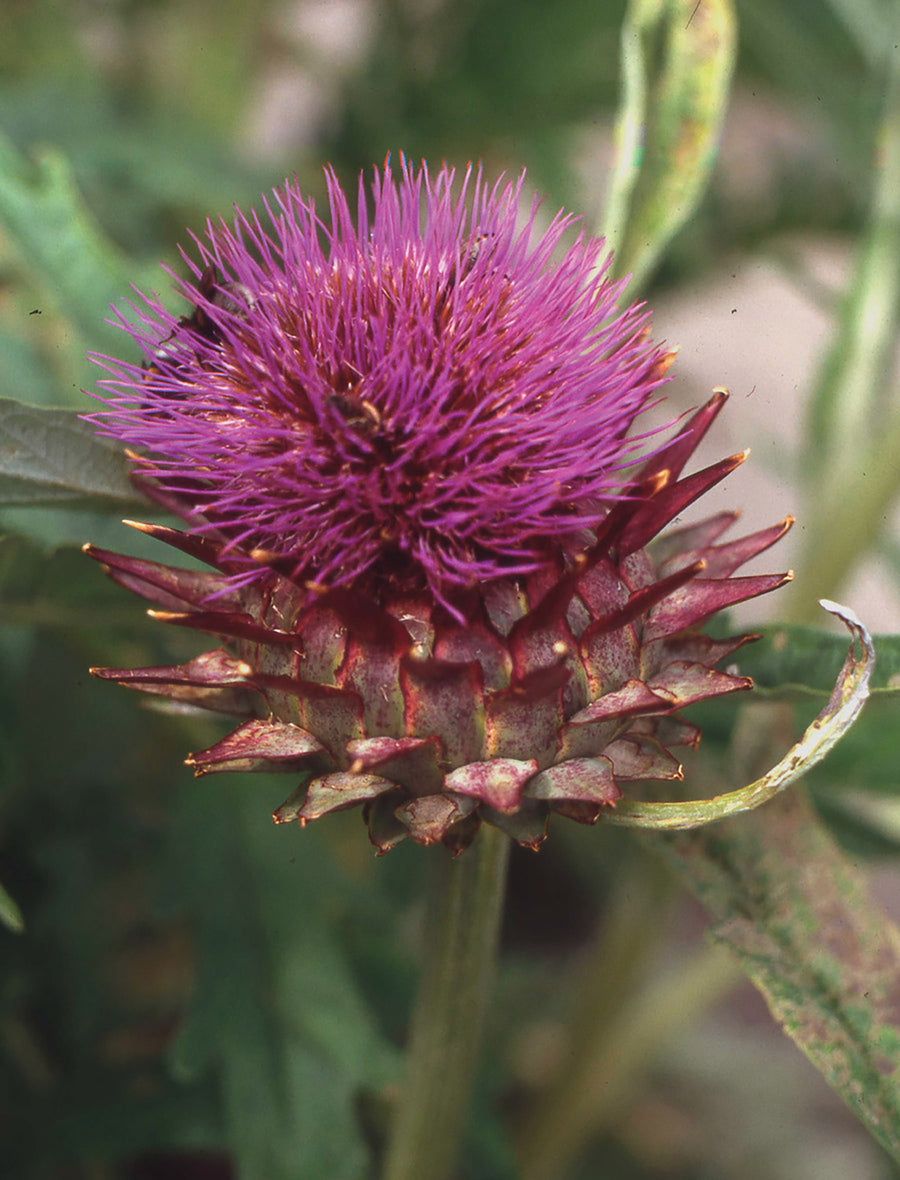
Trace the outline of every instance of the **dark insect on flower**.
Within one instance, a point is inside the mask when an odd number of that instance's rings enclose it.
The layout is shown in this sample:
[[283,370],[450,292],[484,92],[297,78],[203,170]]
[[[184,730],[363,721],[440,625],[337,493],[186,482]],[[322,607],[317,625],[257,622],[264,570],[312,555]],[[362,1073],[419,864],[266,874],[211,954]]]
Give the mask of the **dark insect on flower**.
[[221,284],[215,264],[210,264],[201,272],[197,285],[197,297],[202,301],[195,304],[191,313],[180,318],[171,332],[153,352],[152,361],[144,360],[141,364],[142,371],[162,375],[160,362],[164,361],[177,366],[177,355],[166,350],[166,345],[178,335],[186,333],[215,345],[220,342],[218,326],[206,308],[218,307],[240,316],[252,299],[251,293],[243,285],[233,283]]
[[662,445],[654,434],[633,434],[634,421],[656,398],[674,354],[651,343],[644,308],[616,306],[623,286],[608,279],[601,243],[581,236],[561,247],[573,219],[560,213],[538,234],[536,201],[522,214],[522,181],[487,185],[479,172],[430,174],[403,164],[398,178],[388,166],[374,177],[371,209],[361,178],[354,217],[334,175],[329,172],[327,218],[289,184],[265,204],[268,226],[255,214],[207,227],[191,283],[178,282],[194,310],[179,319],[148,298],[135,328],[122,321],[149,361],[142,366],[103,357],[105,410],[93,416],[100,429],[139,450],[134,479],[147,494],[188,522],[186,533],[155,525],[134,526],[207,564],[206,574],[88,548],[114,579],[154,603],[156,618],[218,636],[223,645],[181,666],[94,671],[138,690],[244,718],[233,734],[188,759],[198,772],[284,769],[300,782],[275,819],[306,821],[361,804],[373,843],[383,852],[406,837],[464,849],[484,820],[537,848],[552,812],[593,823],[636,780],[681,777],[673,748],[699,740],[678,710],[698,700],[749,687],[748,679],[715,669],[750,637],[712,641],[699,627],[710,614],[781,585],[787,575],[731,576],[787,530],[790,520],[734,542],[719,542],[737,515],[725,512],[661,536],[656,535],[745,458],[741,453],[685,477],[683,469],[725,401],[720,391]]

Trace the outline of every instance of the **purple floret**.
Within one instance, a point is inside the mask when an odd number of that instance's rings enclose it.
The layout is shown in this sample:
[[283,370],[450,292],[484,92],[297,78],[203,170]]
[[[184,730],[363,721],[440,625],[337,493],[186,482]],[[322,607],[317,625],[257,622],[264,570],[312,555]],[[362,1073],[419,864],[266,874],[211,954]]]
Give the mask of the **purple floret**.
[[602,242],[580,235],[564,250],[559,243],[575,219],[560,212],[542,234],[536,227],[537,200],[521,215],[523,179],[490,185],[470,167],[458,186],[446,166],[434,176],[403,161],[397,178],[388,164],[374,175],[372,210],[360,177],[355,220],[334,173],[327,174],[329,213],[324,219],[290,182],[264,204],[268,224],[236,210],[233,225],[208,223],[190,281],[175,281],[196,310],[180,320],[143,295],[136,326],[120,320],[144,352],[144,366],[98,357],[111,376],[99,383],[109,410],[93,417],[103,431],[142,451],[141,470],[227,537],[234,552],[276,555],[293,576],[323,585],[357,586],[375,594],[426,590],[441,603],[484,581],[531,571],[583,548],[627,480],[622,470],[637,459],[643,440],[627,433],[662,381],[661,351],[647,336],[648,315],[640,306],[617,310],[622,284],[609,280]]

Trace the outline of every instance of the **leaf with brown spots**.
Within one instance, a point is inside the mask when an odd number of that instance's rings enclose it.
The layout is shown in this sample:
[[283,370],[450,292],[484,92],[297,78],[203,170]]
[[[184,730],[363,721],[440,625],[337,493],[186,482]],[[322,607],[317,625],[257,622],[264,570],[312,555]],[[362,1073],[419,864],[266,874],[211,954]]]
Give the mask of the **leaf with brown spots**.
[[900,1161],[900,933],[871,900],[865,882],[840,851],[800,791],[794,789],[760,809],[701,830],[656,836],[648,845],[660,850],[713,917],[712,937],[735,951],[745,972],[762,993],[776,1019],[882,1145]]

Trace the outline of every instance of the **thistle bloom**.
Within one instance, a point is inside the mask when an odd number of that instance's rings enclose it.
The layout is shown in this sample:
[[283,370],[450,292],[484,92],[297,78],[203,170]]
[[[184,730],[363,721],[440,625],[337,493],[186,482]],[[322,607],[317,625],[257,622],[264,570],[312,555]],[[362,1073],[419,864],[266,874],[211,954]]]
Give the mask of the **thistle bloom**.
[[236,212],[233,225],[208,223],[190,281],[177,282],[194,311],[179,319],[148,297],[127,329],[143,353],[142,365],[102,358],[105,411],[93,416],[102,430],[135,448],[135,479],[149,495],[188,523],[184,533],[159,525],[135,526],[211,567],[202,573],[88,548],[115,580],[155,604],[155,617],[220,637],[223,645],[180,666],[94,671],[140,691],[246,718],[228,737],[187,759],[199,774],[236,769],[293,771],[301,783],[274,818],[301,823],[361,803],[373,843],[383,852],[407,837],[461,851],[486,820],[533,848],[544,839],[550,811],[593,823],[632,780],[679,778],[682,770],[668,747],[697,743],[698,731],[677,716],[683,705],[750,686],[749,680],[714,668],[750,637],[713,642],[697,626],[719,609],[776,588],[786,575],[731,577],[736,569],[782,536],[790,520],[731,543],[715,543],[737,516],[726,512],[653,540],[678,514],[744,460],[739,454],[685,478],[681,471],[725,400],[719,392],[662,446],[632,428],[657,393],[673,355],[650,342],[644,310],[617,307],[622,285],[609,280],[600,242],[582,237],[561,249],[572,218],[560,214],[538,235],[535,204],[521,217],[522,180],[488,187],[480,173],[415,170],[405,164],[375,174],[371,215],[361,177],[355,220],[334,174],[327,173],[329,212],[324,220],[290,183],[265,204],[266,220]]

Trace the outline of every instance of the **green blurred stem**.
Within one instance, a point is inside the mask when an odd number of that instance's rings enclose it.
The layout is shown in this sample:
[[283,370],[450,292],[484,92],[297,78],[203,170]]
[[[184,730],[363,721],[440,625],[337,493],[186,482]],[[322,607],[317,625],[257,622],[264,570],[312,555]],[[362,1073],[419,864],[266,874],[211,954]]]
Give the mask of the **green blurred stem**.
[[875,438],[875,426],[887,412],[886,385],[893,363],[900,298],[900,52],[889,53],[885,102],[877,142],[877,157],[869,223],[848,296],[843,307],[840,327],[827,357],[813,403],[813,440],[818,446],[813,458],[819,461],[819,491],[842,485],[857,467],[861,451]]
[[900,442],[900,415],[894,407],[896,393],[891,381],[900,308],[900,53],[895,48],[888,53],[885,102],[878,138],[878,158],[868,227],[849,290],[842,307],[839,325],[811,402],[807,478],[806,543],[797,577],[809,589],[803,604],[796,604],[794,620],[808,622],[814,597],[833,596],[866,550],[874,543],[900,487],[896,459]]
[[621,48],[622,94],[616,129],[617,149],[610,182],[603,233],[608,248],[616,252],[615,267],[618,277],[623,273],[618,253],[625,236],[632,193],[639,174],[642,160],[642,134],[645,125],[648,87],[644,59],[643,39],[659,8],[655,2],[648,5],[640,0],[631,0],[621,30]]
[[[848,574],[874,545],[890,521],[890,511],[900,492],[900,412],[894,412],[893,421],[885,426],[875,445],[855,457],[857,470],[844,483],[823,493],[823,501],[808,530],[809,542],[805,550],[798,578],[816,596],[835,597]],[[797,603],[786,621],[797,622],[817,622],[818,611],[808,595]]]
[[646,855],[638,842],[630,842],[623,851],[625,857],[609,907],[588,957],[577,977],[578,998],[569,1021],[567,1041],[557,1071],[551,1075],[522,1117],[519,1154],[523,1164],[523,1180],[564,1176],[565,1165],[577,1157],[597,1113],[593,1106],[582,1107],[579,1095],[604,1055],[613,1032],[660,943],[670,914],[674,880],[661,862]]
[[578,1039],[553,1090],[541,1103],[541,1118],[527,1128],[519,1151],[522,1162],[521,1180],[562,1180],[590,1140],[611,1127],[630,1103],[647,1070],[677,1036],[742,979],[741,971],[733,956],[721,947],[713,946],[692,955],[680,968],[670,971],[610,1015],[603,997],[592,989],[596,1020],[577,1028]]
[[437,849],[427,906],[425,960],[413,1021],[408,1057],[407,1085],[400,1101],[388,1149],[382,1180],[444,1180],[452,1174],[468,1111],[483,1023],[493,983],[510,847],[509,837],[492,826],[484,824],[472,846],[456,860],[450,860]]

